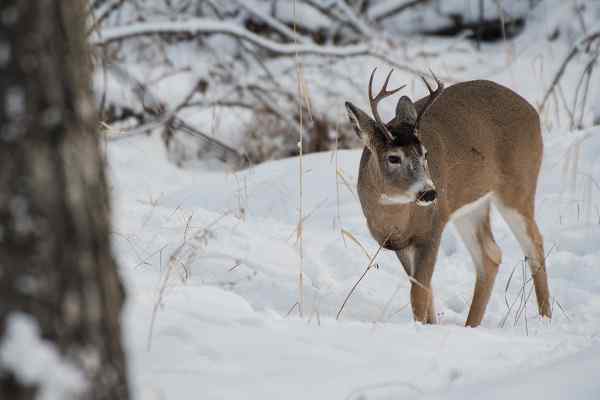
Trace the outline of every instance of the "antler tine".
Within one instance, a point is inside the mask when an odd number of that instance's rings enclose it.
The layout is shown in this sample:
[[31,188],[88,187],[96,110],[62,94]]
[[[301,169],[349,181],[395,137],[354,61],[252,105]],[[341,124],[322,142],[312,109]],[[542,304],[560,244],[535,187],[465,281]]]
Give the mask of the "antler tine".
[[430,94],[434,92],[433,88],[430,86],[428,82],[425,78],[426,77],[421,76],[422,81],[423,81],[427,88],[430,93]]
[[426,113],[431,106],[439,97],[442,93],[444,89],[444,85],[430,69],[430,72],[435,81],[438,87],[434,90],[433,89],[425,78],[426,77],[420,76],[426,86],[430,94],[428,99],[425,105],[421,110],[421,111],[418,115],[417,120],[415,126],[418,128],[422,118]]
[[436,82],[436,83],[438,86],[442,86],[443,88],[443,83],[442,83],[431,69],[429,69],[429,71]]
[[407,85],[403,85],[396,89],[390,90],[387,89],[388,84],[391,76],[393,72],[393,69],[391,69],[386,78],[383,86],[377,95],[373,98],[372,87],[374,77],[377,67],[375,67],[372,72],[370,77],[368,90],[370,105],[373,116],[376,121],[384,127],[385,134],[387,135],[390,140],[394,140],[392,136],[385,128],[385,124],[382,120],[378,112],[377,106],[379,102],[385,98],[390,96],[394,94],[406,86]]

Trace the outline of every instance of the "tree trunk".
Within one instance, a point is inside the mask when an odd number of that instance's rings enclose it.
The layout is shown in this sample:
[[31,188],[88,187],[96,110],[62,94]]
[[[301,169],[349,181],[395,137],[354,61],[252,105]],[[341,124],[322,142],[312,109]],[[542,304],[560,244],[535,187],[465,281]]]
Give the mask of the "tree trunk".
[[97,123],[91,89],[91,66],[85,38],[85,10],[87,2],[83,0],[0,0],[0,399],[14,400],[39,398],[82,399],[129,399],[126,366],[121,341],[120,317],[124,294],[111,252],[109,198],[96,129]]

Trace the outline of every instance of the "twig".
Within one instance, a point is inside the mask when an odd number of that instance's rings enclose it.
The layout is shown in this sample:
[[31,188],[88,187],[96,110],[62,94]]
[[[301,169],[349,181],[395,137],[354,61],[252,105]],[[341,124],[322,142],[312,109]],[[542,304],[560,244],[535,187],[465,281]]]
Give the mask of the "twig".
[[151,346],[154,326],[159,306],[161,305],[165,289],[171,273],[175,266],[177,258],[179,254],[184,247],[187,241],[187,232],[188,232],[193,214],[188,217],[188,218],[184,232],[183,242],[182,242],[169,258],[167,270],[160,285],[156,301],[153,307],[149,330],[147,340],[147,350],[151,351]]
[[162,247],[148,255],[145,259],[142,260],[132,268],[136,269],[140,266],[144,264],[148,265],[148,260],[154,256],[154,255],[158,254],[164,250],[168,245],[169,244],[166,244],[162,246]]
[[354,284],[343,302],[336,316],[336,320],[339,320],[341,314],[346,304],[358,285],[361,281],[366,275],[370,269],[378,267],[378,265],[373,263],[379,253],[383,247],[383,244],[385,244],[391,236],[393,232],[390,232],[386,237],[380,244],[377,250],[374,255],[370,258],[369,262],[366,268],[358,280]]
[[544,96],[539,108],[541,112],[544,108],[548,99],[561,79],[565,72],[568,65],[573,58],[581,51],[582,47],[589,45],[592,42],[600,38],[600,29],[589,33],[578,40],[576,42],[568,54],[563,61],[555,75],[549,87]]
[[[186,256],[186,262],[182,263],[179,262],[181,254],[186,247],[188,242],[188,234],[190,230],[193,213],[187,219],[182,242],[169,257],[167,270],[164,275],[157,295],[157,299],[153,307],[149,330],[147,340],[147,350],[150,351],[151,347],[154,326],[157,315],[158,309],[162,303],[164,293],[171,274],[176,266],[183,266],[187,276],[189,274],[185,268],[186,263],[190,261],[195,256],[197,248],[193,247],[191,252]],[[228,210],[224,212],[204,227],[197,231],[193,238],[195,242],[201,241],[205,238],[210,229],[217,224],[224,218],[232,212]]]
[[112,4],[105,10],[95,19],[93,24],[86,33],[86,37],[92,34],[102,23],[106,19],[118,8],[123,4],[125,0],[118,0]]
[[295,302],[285,315],[284,318],[287,318],[292,312],[299,304],[298,302]]
[[371,259],[371,256],[367,250],[354,235],[350,232],[344,229],[341,229],[341,233],[343,237],[347,237],[356,244],[358,245],[369,260]]
[[132,85],[142,104],[144,104],[144,99],[148,99],[152,108],[159,110],[150,112],[144,105],[145,112],[153,116],[154,120],[148,123],[128,130],[124,130],[121,134],[109,137],[111,141],[129,138],[141,134],[146,133],[151,130],[162,126],[169,121],[171,121],[172,128],[198,138],[212,149],[215,148],[219,153],[218,157],[221,161],[234,163],[236,167],[240,168],[245,165],[245,159],[238,151],[214,138],[198,130],[185,122],[181,118],[177,117],[177,113],[188,105],[195,92],[195,88],[186,96],[185,100],[178,105],[170,112],[165,112],[164,107],[158,99],[146,85],[138,80],[123,68],[114,64],[110,66],[116,77],[128,84]]
[[345,177],[341,170],[340,169],[336,169],[336,176],[339,177],[344,185],[357,201],[359,200],[357,195],[353,189],[352,186]]
[[268,25],[274,30],[282,35],[288,39],[297,43],[308,43],[307,38],[300,35],[294,30],[289,29],[287,26],[269,15],[262,12],[257,9],[256,4],[250,3],[249,5],[247,0],[234,0],[237,4],[256,17],[261,20]]
[[368,12],[369,17],[375,21],[379,22],[384,19],[391,17],[400,13],[408,9],[431,1],[432,0],[411,0],[403,2],[400,2],[396,0],[390,0],[393,2],[397,4],[393,7],[389,7],[389,0],[386,2],[382,2],[376,3],[376,5],[370,8]]
[[346,17],[346,21],[350,24],[362,35],[368,38],[373,37],[373,32],[371,28],[364,22],[366,21],[361,20],[345,1],[346,0],[337,0],[336,3],[337,7],[344,13]]
[[[346,57],[371,56],[387,63],[397,69],[406,71],[420,76],[424,72],[408,66],[398,63],[386,56],[373,50],[370,43],[342,46],[322,46],[310,44],[283,44],[260,36],[233,24],[206,18],[198,18],[185,21],[167,22],[143,22],[130,26],[109,28],[102,32],[102,36],[92,40],[92,45],[103,46],[116,42],[142,36],[161,35],[175,35],[186,33],[193,35],[200,34],[224,34],[255,45],[274,54],[292,56],[296,54],[307,55],[316,55],[334,57]],[[440,78],[449,81],[445,76]]]
[[[517,263],[512,269],[504,289],[504,294],[507,311],[499,324],[499,327],[503,327],[507,321],[513,308],[518,300],[522,300],[515,313],[515,324],[516,324],[524,306],[526,306],[527,302],[532,294],[532,287],[527,295],[525,295],[526,286],[533,280],[532,276],[538,271],[531,271],[531,275],[528,279],[523,274],[523,282],[514,300],[509,305],[508,292],[514,274],[519,263]],[[544,266],[547,259],[552,253],[556,246],[554,243],[544,256]],[[525,265],[527,256],[522,265]],[[526,332],[527,330],[527,323],[525,320],[526,326]],[[537,268],[541,268],[541,263]]]
[[228,269],[228,272],[231,272],[232,271],[241,265],[242,263],[239,259],[233,266]]

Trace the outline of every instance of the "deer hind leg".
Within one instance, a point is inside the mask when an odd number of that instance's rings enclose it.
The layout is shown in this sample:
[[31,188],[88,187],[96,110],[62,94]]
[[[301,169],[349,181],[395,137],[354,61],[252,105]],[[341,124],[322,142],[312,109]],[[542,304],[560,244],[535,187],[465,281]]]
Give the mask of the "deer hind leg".
[[458,232],[470,253],[475,267],[476,279],[473,298],[467,320],[465,325],[473,327],[480,325],[490,298],[501,259],[501,252],[493,237],[490,222],[490,203],[489,198],[483,198],[471,206],[469,211],[453,220]]
[[517,207],[512,208],[504,204],[500,198],[495,203],[498,209],[510,228],[519,243],[529,265],[535,290],[539,314],[550,319],[552,315],[550,303],[550,298],[547,275],[545,264],[545,256],[543,244],[543,240],[533,216],[533,205],[528,208],[529,212],[519,212]]

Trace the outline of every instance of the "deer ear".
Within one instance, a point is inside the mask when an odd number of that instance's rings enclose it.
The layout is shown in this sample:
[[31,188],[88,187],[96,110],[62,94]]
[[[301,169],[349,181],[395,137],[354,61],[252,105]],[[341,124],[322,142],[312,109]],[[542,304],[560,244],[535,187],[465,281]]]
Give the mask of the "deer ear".
[[365,146],[372,150],[373,146],[374,138],[376,131],[376,122],[367,114],[349,102],[345,102],[345,104],[350,121],[354,130],[357,135],[363,142]]
[[396,107],[396,113],[395,120],[401,123],[406,123],[411,125],[415,125],[417,120],[418,114],[414,104],[408,96],[402,96],[399,100]]

